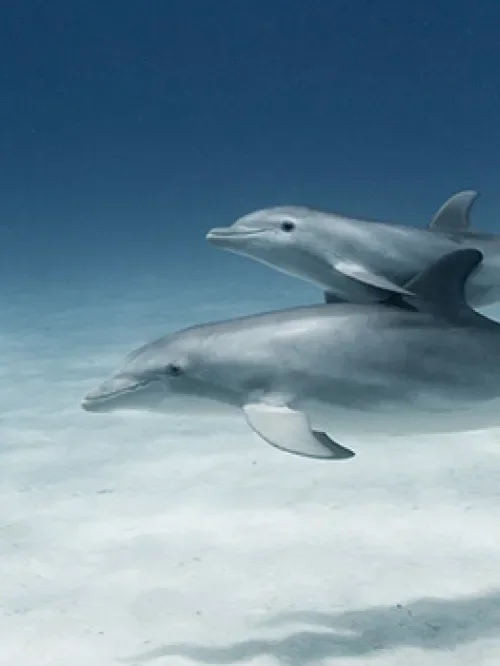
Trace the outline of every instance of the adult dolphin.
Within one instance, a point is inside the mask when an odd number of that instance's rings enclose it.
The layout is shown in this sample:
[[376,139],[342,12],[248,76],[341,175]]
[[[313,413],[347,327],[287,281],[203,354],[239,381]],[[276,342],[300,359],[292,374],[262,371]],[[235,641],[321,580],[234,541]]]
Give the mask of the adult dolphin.
[[467,216],[464,211],[469,210],[476,193],[465,192],[452,198],[451,208],[463,212],[459,217],[439,212],[431,222],[432,228],[424,229],[395,224],[370,221],[351,218],[302,207],[277,207],[260,210],[241,217],[230,227],[210,229],[206,237],[208,242],[217,247],[251,258],[283,272],[310,282],[324,291],[327,303],[342,300],[357,302],[381,301],[394,293],[406,294],[404,285],[441,256],[461,247],[480,249],[484,256],[484,262],[468,283],[466,292],[467,300],[476,307],[490,305],[500,300],[500,237],[472,232],[466,228]]
[[308,457],[339,459],[354,456],[352,449],[344,447],[351,435],[404,434],[466,431],[500,424],[500,325],[473,311],[464,299],[464,284],[482,260],[481,251],[466,249],[447,254],[407,285],[412,297],[393,296],[393,303],[315,305],[242,317],[230,320],[195,326],[154,341],[133,352],[113,376],[85,396],[81,407],[90,412],[139,409],[179,412],[217,403],[242,409],[249,425],[263,440],[284,451]]

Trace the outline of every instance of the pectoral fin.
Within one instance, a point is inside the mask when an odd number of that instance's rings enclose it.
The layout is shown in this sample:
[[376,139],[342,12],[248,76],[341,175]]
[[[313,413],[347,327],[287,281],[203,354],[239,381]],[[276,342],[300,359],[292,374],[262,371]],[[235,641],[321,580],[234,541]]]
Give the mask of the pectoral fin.
[[293,410],[283,406],[277,406],[260,403],[243,405],[243,410],[247,421],[253,430],[268,443],[278,449],[300,456],[323,459],[347,459],[355,456],[354,452],[336,443],[325,433],[312,430],[307,416],[302,412]]
[[403,287],[395,283],[381,275],[372,272],[364,266],[351,262],[343,261],[339,261],[334,264],[335,270],[350,278],[363,283],[370,287],[386,291],[408,295],[413,295]]

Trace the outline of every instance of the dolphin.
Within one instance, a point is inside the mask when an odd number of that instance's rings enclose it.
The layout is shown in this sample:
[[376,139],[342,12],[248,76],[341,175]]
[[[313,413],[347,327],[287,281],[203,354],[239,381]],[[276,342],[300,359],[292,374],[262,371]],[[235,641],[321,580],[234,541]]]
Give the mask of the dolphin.
[[112,376],[86,395],[80,405],[88,412],[108,412],[118,410],[145,410],[178,413],[180,409],[197,411],[221,403],[229,409],[240,409],[250,427],[263,441],[286,452],[307,457],[337,460],[350,458],[355,454],[348,438],[390,434],[409,435],[420,433],[461,432],[500,424],[500,325],[473,310],[465,300],[464,286],[483,258],[480,250],[458,249],[442,257],[407,284],[409,294],[394,294],[389,302],[365,304],[340,303],[310,305],[198,325],[162,337],[135,350]]
[[[394,293],[405,294],[404,285],[443,255],[461,247],[478,249],[484,254],[484,261],[468,282],[466,292],[467,299],[475,307],[490,305],[500,300],[500,237],[471,231],[468,227],[468,211],[478,193],[466,191],[453,196],[431,221],[431,228],[423,229],[395,224],[356,219],[298,206],[282,206],[259,210],[241,217],[229,227],[213,228],[206,235],[207,241],[214,246],[251,258],[285,273],[302,279],[322,289],[327,303],[343,300],[361,303],[384,300]],[[461,211],[461,215],[451,215],[450,211]]]

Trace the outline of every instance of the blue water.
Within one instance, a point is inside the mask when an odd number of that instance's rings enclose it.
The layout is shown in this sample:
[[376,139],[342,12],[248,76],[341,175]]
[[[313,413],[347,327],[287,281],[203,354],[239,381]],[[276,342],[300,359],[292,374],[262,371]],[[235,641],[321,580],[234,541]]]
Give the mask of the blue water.
[[[495,229],[499,205],[498,195],[500,99],[497,82],[500,65],[500,45],[497,32],[500,10],[494,0],[404,3],[393,0],[368,0],[249,3],[214,0],[125,1],[5,0],[0,10],[1,87],[0,92],[0,210],[3,281],[69,283],[75,287],[149,274],[178,276],[186,284],[211,270],[221,277],[226,272],[250,271],[248,266],[206,248],[202,232],[255,208],[282,203],[306,204],[347,213],[422,225],[446,197],[458,189],[473,188],[481,192],[473,221],[483,229]],[[274,280],[275,276],[252,267],[251,274],[256,280]]]
[[[157,416],[99,417],[82,412],[79,399],[135,346],[170,330],[206,320],[319,300],[315,289],[260,265],[209,246],[203,238],[210,227],[227,225],[257,207],[293,204],[424,227],[445,199],[462,188],[479,190],[471,221],[478,230],[500,232],[500,4],[494,0],[265,0],[3,0],[0,6],[0,532],[0,666],[109,666],[114,663],[309,665],[393,664],[497,666],[500,658],[498,488],[498,434],[474,434],[467,439],[395,444],[389,459],[383,442],[371,442],[355,465],[327,469],[277,452],[255,440],[243,421],[195,421],[186,414],[166,422]],[[277,628],[281,618],[296,628]]]

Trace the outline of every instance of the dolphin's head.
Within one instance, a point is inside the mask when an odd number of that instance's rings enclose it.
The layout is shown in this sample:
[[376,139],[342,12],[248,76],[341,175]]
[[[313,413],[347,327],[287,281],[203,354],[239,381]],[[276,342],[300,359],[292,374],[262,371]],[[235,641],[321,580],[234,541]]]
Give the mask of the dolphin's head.
[[[253,212],[240,218],[229,227],[211,228],[206,237],[208,242],[217,247],[252,258],[286,273],[324,284],[324,280],[330,278],[331,268],[328,259],[328,253],[325,243],[328,238],[331,247],[333,217],[304,207],[274,207]],[[339,224],[343,227],[343,218],[339,218]]]
[[121,367],[106,380],[88,393],[83,399],[81,405],[84,410],[94,412],[112,412],[118,410],[175,411],[178,405],[183,408],[194,401],[203,402],[208,397],[213,400],[218,397],[213,387],[209,388],[200,373],[200,357],[203,341],[196,330],[187,329],[180,332],[169,335],[142,346],[127,357]]

